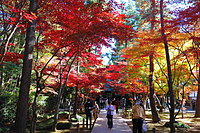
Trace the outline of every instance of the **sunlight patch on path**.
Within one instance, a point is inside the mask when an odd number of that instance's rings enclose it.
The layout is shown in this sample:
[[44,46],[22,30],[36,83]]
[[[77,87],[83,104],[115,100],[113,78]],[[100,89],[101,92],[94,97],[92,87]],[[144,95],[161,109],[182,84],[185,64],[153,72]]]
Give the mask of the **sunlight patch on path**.
[[91,133],[132,133],[132,131],[125,121],[125,119],[124,119],[119,115],[115,114],[113,118],[113,128],[111,129],[108,128],[107,125],[106,111],[105,110],[101,110],[100,115],[99,113],[99,118],[97,120]]

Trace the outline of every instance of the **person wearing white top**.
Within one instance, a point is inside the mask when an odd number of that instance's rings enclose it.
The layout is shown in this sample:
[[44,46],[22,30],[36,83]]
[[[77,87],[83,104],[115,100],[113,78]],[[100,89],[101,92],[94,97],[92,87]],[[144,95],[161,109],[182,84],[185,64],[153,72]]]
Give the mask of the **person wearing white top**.
[[108,128],[110,128],[110,130],[113,126],[113,117],[114,111],[114,107],[111,103],[111,101],[108,101],[108,105],[106,107],[107,113],[107,117],[108,121],[107,119]]

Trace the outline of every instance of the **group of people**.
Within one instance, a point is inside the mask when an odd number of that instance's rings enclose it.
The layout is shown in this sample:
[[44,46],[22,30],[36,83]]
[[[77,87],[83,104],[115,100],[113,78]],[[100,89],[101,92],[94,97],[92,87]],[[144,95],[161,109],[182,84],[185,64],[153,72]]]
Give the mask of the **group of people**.
[[[98,118],[99,110],[100,112],[99,107],[96,101],[94,101],[94,103],[89,99],[87,99],[87,101],[85,105],[85,109],[86,119],[86,125],[87,129],[89,124],[90,126],[90,130],[91,129],[92,123],[92,115],[93,113],[93,118],[96,119]],[[90,121],[90,124],[89,123]]]
[[[134,106],[132,106],[132,117],[133,129],[133,133],[142,133],[142,126],[145,119],[145,111],[144,106],[143,106],[141,101],[140,100],[136,100]],[[92,113],[95,120],[98,116],[99,112],[99,107],[95,100],[93,103],[90,99],[88,99],[85,105],[86,121],[86,125],[88,129],[88,124],[90,125],[90,130],[91,129],[92,121]],[[119,110],[119,105],[120,105],[119,101],[115,100],[112,101],[108,100],[108,103],[105,108],[107,112],[106,118],[107,116],[107,122],[108,128],[112,129],[113,127],[113,117],[115,109],[116,109],[116,113],[119,113],[118,108]],[[89,123],[90,122],[90,124]]]
[[[142,130],[143,128],[142,126],[145,119],[145,110],[140,100],[138,100],[134,103],[136,104],[132,107],[132,117],[133,129],[133,133],[141,133],[144,131]],[[108,128],[110,128],[110,130],[113,126],[113,120],[114,108],[115,110],[114,106],[113,106],[111,101],[108,101],[108,104],[105,109],[107,110],[107,120]]]

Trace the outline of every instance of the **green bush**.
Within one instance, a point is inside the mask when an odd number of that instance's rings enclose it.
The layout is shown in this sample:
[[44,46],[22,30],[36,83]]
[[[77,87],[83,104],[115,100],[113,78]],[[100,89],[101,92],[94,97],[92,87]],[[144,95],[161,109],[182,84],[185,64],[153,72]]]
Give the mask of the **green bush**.
[[39,121],[49,119],[55,116],[54,115],[54,114],[49,113],[45,113],[45,114],[38,115],[37,120]]
[[54,119],[52,118],[50,119],[48,119],[37,123],[36,125],[36,129],[39,130],[51,130],[54,122]]
[[70,129],[72,127],[72,123],[58,123],[57,126],[58,131],[59,130]]
[[[174,126],[177,128],[189,128],[191,127],[187,125],[179,122],[177,121],[175,121]],[[164,125],[164,127],[170,127],[170,122],[166,122]]]
[[189,128],[191,127],[187,125],[179,122],[178,122],[174,124],[176,128]]
[[[51,130],[53,126],[54,120],[52,117],[51,119],[49,119],[39,122],[37,122],[36,127],[37,130]],[[61,122],[63,123],[59,123],[58,122],[57,127],[58,130],[69,129],[72,127],[72,123],[65,123]]]
[[9,92],[3,91],[5,92],[1,92],[0,99],[0,127],[3,127],[3,125],[12,124],[14,121],[16,113],[16,106],[17,100],[17,96],[16,92]]
[[0,133],[8,133],[9,132],[9,128],[0,128]]
[[49,96],[46,100],[46,112],[50,112],[54,111],[57,103],[56,104],[57,100],[57,96],[56,95],[53,95]]

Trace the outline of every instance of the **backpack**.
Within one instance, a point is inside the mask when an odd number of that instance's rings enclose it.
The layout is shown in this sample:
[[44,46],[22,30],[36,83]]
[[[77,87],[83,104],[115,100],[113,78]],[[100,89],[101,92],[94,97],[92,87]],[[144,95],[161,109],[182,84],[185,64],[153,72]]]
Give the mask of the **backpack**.
[[111,115],[112,114],[110,109],[108,112],[107,110],[107,115]]

